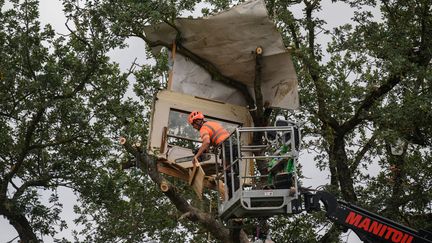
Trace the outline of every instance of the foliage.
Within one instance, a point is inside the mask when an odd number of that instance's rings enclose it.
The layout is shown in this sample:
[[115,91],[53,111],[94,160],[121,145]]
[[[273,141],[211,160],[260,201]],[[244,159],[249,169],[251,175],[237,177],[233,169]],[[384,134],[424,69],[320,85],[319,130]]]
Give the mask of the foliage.
[[272,239],[276,242],[313,242],[320,238],[319,234],[323,234],[322,230],[329,226],[329,222],[325,220],[325,217],[322,213],[313,215],[309,214],[301,214],[293,216],[288,218],[284,217],[276,217],[269,223],[271,227],[272,231]]
[[[0,90],[0,213],[11,221],[23,241],[36,241],[36,235],[52,235],[66,227],[64,219],[59,218],[62,207],[56,188],[63,186],[72,188],[80,198],[75,210],[78,215],[75,223],[84,225],[83,229],[75,232],[76,241],[107,242],[140,242],[144,239],[166,242],[203,242],[208,240],[208,227],[185,219],[148,176],[149,168],[145,166],[128,172],[118,170],[119,163],[123,161],[137,162],[115,142],[121,134],[133,142],[139,141],[145,149],[152,99],[158,89],[165,87],[169,64],[166,49],[158,56],[151,55],[149,42],[147,52],[153,63],[140,66],[134,63],[129,71],[123,72],[108,57],[109,50],[126,47],[125,40],[131,37],[145,39],[142,33],[144,25],[162,22],[173,24],[175,19],[192,11],[197,4],[206,3],[203,15],[224,10],[243,1],[211,0],[134,1],[130,0],[62,1],[70,35],[56,35],[51,26],[40,26],[37,0],[11,0],[12,8],[4,8],[5,2],[1,0],[0,29]],[[316,161],[319,168],[331,171],[330,189],[347,200],[415,228],[431,228],[432,175],[431,160],[432,126],[430,122],[432,101],[431,83],[432,31],[431,2],[426,0],[362,1],[305,1],[266,0],[268,10],[293,55],[300,85],[301,111],[294,114],[276,110],[271,117],[279,113],[306,122],[303,131],[309,138],[305,148],[317,152]],[[278,217],[269,221],[275,240],[283,242],[311,242],[321,239],[320,228],[328,229],[322,214],[297,216],[290,218]],[[183,199],[203,212],[212,207],[211,218],[215,216],[215,195],[208,193],[204,202],[196,202],[189,187],[178,181],[168,179],[182,194]],[[336,5],[353,8],[352,22],[329,28],[321,13]],[[129,80],[134,80],[133,89],[138,99],[128,98]],[[402,155],[391,154],[397,140],[401,141]],[[44,190],[52,194],[48,203],[43,203],[40,195]],[[378,163],[380,170],[376,177],[368,172]],[[296,9],[302,9],[302,16],[295,13]],[[328,42],[318,41],[327,38]]]
[[[129,84],[127,75],[120,72],[117,64],[110,62],[106,52],[122,44],[118,39],[106,30],[102,19],[92,11],[93,3],[87,3],[86,8],[77,8],[70,2],[64,1],[65,13],[68,17],[68,23],[71,33],[66,36],[57,36],[50,25],[41,27],[39,22],[38,1],[11,1],[12,8],[3,8],[3,0],[0,21],[0,54],[2,58],[0,65],[2,76],[0,87],[2,91],[0,106],[0,161],[0,213],[7,218],[17,230],[22,240],[28,242],[36,242],[36,235],[52,235],[66,227],[64,220],[59,217],[62,207],[55,189],[60,186],[69,187],[76,191],[80,191],[85,183],[91,183],[98,173],[97,168],[107,163],[107,158],[115,156],[114,140],[122,129],[122,125],[126,117],[134,117],[140,114],[138,104],[126,100],[125,93]],[[41,202],[41,193],[48,193],[53,192],[47,204]]]
[[[318,152],[317,158],[319,169],[330,169],[332,187],[341,189],[344,200],[352,201],[395,220],[414,227],[431,227],[423,222],[430,218],[430,203],[432,199],[428,193],[430,180],[428,163],[430,150],[430,112],[423,109],[430,106],[431,49],[430,38],[432,18],[428,12],[432,4],[427,1],[402,1],[332,1],[340,5],[348,4],[355,11],[351,23],[340,25],[333,29],[326,29],[326,22],[319,18],[323,6],[330,5],[320,1],[267,1],[270,14],[276,19],[279,29],[284,35],[284,42],[292,47],[300,81],[302,112],[299,116],[307,119],[304,130],[306,135],[313,135],[306,146]],[[402,155],[392,155],[391,148],[398,140],[402,141]],[[304,10],[304,18],[298,18],[288,9],[300,5]],[[369,173],[371,168],[381,167],[380,173],[375,177]],[[318,37],[328,36],[331,40],[327,43],[318,42]],[[378,17],[367,9],[380,10]],[[423,176],[415,178],[414,172]],[[348,177],[340,176],[347,173]]]

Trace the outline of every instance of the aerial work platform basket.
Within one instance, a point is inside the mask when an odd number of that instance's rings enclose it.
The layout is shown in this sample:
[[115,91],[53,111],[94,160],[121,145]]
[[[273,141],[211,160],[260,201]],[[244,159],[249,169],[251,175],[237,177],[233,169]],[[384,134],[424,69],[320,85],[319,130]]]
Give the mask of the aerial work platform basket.
[[[227,220],[231,218],[258,217],[272,216],[278,214],[291,214],[297,205],[291,201],[298,199],[298,190],[296,169],[298,160],[300,135],[298,127],[295,123],[282,120],[278,120],[275,127],[249,127],[237,128],[227,140],[221,145],[221,157],[224,170],[219,174],[223,175],[225,191],[219,201],[219,215],[223,220]],[[253,136],[259,139],[255,139],[255,144],[244,144],[241,138],[244,136]],[[267,167],[266,173],[260,172],[258,163]]]

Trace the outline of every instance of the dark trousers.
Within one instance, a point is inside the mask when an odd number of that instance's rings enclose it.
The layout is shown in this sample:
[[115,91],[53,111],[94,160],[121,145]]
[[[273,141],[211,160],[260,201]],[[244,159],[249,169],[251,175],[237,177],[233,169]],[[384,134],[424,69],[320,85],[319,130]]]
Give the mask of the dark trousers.
[[[231,166],[236,159],[238,158],[237,145],[233,144],[232,148],[233,152],[232,161],[231,158],[230,147],[229,142],[225,142],[223,146],[224,146],[225,154],[224,152],[225,158],[224,163],[226,167],[225,168],[225,179],[228,189],[228,199],[232,198],[234,192],[238,190],[239,188],[240,183],[239,174],[239,163],[238,161],[233,165],[231,170]],[[234,178],[234,191],[232,188],[232,181]]]

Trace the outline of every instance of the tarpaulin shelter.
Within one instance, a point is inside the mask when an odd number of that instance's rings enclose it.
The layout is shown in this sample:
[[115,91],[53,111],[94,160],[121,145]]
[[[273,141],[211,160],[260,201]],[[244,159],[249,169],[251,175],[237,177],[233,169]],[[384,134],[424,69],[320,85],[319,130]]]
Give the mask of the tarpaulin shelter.
[[[181,33],[181,44],[193,53],[215,65],[222,74],[246,85],[253,97],[253,84],[255,77],[255,58],[254,51],[259,46],[263,48],[262,77],[262,90],[264,101],[269,103],[271,107],[278,107],[286,109],[297,109],[299,104],[298,97],[297,79],[290,53],[284,45],[280,34],[269,17],[263,0],[254,0],[239,5],[216,15],[198,19],[182,18],[175,20],[175,26]],[[168,87],[173,91],[228,103],[245,106],[246,102],[240,92],[234,88],[212,80],[210,74],[197,64],[177,53],[173,55],[172,77]],[[152,41],[162,41],[166,43],[173,43],[177,35],[177,30],[165,23],[145,27],[145,36]],[[160,51],[161,47],[152,48],[155,53]]]

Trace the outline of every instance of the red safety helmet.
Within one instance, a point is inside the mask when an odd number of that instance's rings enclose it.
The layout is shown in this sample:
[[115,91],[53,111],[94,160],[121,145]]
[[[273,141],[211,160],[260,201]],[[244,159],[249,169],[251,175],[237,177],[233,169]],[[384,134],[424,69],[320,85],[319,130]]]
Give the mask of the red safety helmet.
[[197,119],[204,119],[204,115],[201,112],[197,111],[192,111],[188,117],[188,123],[192,125],[193,122]]

